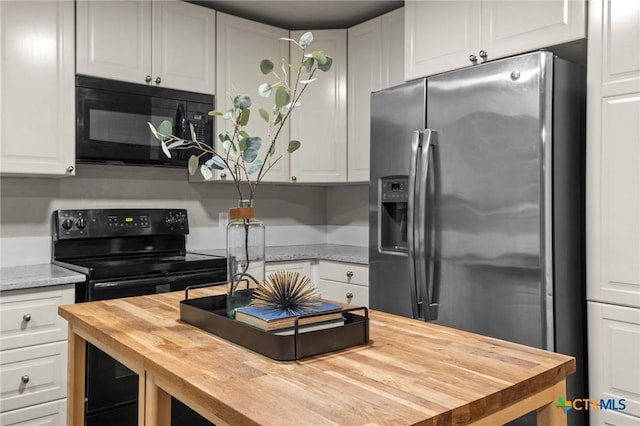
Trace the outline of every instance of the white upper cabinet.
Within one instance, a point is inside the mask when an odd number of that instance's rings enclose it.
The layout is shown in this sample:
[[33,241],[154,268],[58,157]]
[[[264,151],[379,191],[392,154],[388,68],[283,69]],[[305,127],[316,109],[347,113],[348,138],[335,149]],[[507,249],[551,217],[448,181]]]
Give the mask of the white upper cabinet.
[[418,1],[410,0],[405,2],[406,35],[405,44],[405,78],[409,80],[472,65],[486,61],[577,40],[586,37],[586,0],[487,1],[483,0],[459,1]]
[[3,175],[24,175],[69,176],[75,174],[75,142],[74,3],[67,1],[0,1],[0,94],[1,98],[0,117],[1,171]]
[[[301,106],[295,109],[291,117],[291,139],[301,141],[301,146],[291,157],[291,182],[345,182],[347,177],[347,30],[313,30],[314,40],[310,47],[311,51],[322,51],[333,58],[332,68],[328,72],[317,71],[315,76],[319,79],[307,86],[301,100]],[[292,65],[300,62],[301,50],[292,47],[291,52]],[[298,40],[305,31],[292,31],[291,39]]]
[[404,9],[399,9],[348,29],[348,164],[347,177],[349,182],[369,181],[370,148],[370,98],[372,92],[393,86],[404,82],[404,62],[403,58],[404,38]]
[[[279,39],[289,37],[289,32],[283,29],[221,13],[217,13],[217,44],[218,64],[216,110],[224,111],[233,107],[233,98],[238,95],[249,95],[252,101],[250,121],[245,129],[251,136],[260,136],[263,141],[258,158],[264,159],[272,137],[267,133],[268,125],[257,113],[261,107],[272,114],[274,102],[273,96],[266,98],[259,96],[258,87],[263,83],[275,83],[275,77],[271,75],[263,75],[260,69],[261,59],[269,59],[275,63],[277,71],[281,69],[281,61],[289,59],[289,42]],[[280,134],[271,160],[283,156],[265,175],[264,181],[278,182],[289,181],[289,155],[286,150],[289,140],[289,127],[287,123]],[[216,117],[216,133],[232,129],[232,125],[221,117]],[[229,180],[230,176],[223,170],[217,173],[218,180]],[[297,151],[294,155],[299,155]]]
[[126,0],[118,1],[85,0],[76,2],[77,18],[77,73],[92,76],[190,91],[213,94],[215,85],[215,11],[185,2],[177,1]]

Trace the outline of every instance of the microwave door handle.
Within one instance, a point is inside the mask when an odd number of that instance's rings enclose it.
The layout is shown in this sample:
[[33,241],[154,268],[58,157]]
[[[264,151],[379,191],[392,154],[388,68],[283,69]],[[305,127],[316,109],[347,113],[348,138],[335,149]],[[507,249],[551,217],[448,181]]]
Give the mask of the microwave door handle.
[[410,293],[413,318],[419,318],[419,306],[417,289],[416,260],[416,232],[415,228],[417,211],[416,196],[420,189],[420,183],[417,176],[420,157],[420,149],[423,135],[421,131],[415,130],[412,135],[411,148],[410,169],[408,187],[407,229],[408,259],[408,270]]

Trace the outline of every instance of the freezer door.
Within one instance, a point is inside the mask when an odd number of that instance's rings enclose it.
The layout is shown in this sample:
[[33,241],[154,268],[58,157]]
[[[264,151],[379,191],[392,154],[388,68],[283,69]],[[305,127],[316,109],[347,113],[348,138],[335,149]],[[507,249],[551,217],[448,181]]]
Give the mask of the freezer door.
[[552,58],[550,54],[541,52],[489,63],[429,78],[427,85],[427,125],[438,133],[438,186],[432,206],[437,210],[437,249],[433,256],[438,269],[435,296],[439,308],[434,322],[448,326],[542,348],[552,341],[548,299],[552,294],[550,258],[551,251],[550,242],[551,229],[549,191],[551,144],[551,82]]
[[[385,186],[397,185],[399,192],[406,192],[410,173],[411,143],[415,131],[424,129],[426,116],[426,80],[418,80],[400,86],[373,93],[371,99],[371,125],[369,211],[369,280],[370,308],[408,317],[417,317],[416,285],[411,279],[409,273],[408,251],[406,247],[406,236],[410,231],[407,226],[406,208],[402,205],[406,200],[402,194],[398,193],[397,203],[382,203],[381,195]],[[395,221],[387,228],[381,227],[383,215],[395,216]],[[383,232],[393,232],[401,227],[399,238],[384,238]]]

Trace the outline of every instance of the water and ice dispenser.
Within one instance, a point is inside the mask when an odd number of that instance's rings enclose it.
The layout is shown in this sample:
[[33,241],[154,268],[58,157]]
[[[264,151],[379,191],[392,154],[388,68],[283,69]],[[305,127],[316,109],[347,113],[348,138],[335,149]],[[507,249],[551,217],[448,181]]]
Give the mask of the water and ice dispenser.
[[398,254],[408,252],[407,233],[408,209],[409,193],[408,176],[389,176],[380,179],[379,216],[379,249],[381,252],[398,253]]

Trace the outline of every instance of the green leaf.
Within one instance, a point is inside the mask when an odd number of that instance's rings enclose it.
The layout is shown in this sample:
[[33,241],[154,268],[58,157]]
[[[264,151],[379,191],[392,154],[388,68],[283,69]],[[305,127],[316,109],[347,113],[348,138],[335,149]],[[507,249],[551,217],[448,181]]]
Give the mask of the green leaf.
[[251,109],[242,109],[237,121],[240,126],[246,126],[249,120],[250,114]]
[[234,103],[234,107],[238,109],[243,110],[250,108],[252,103],[250,97],[246,95],[240,95],[235,97],[233,101]]
[[272,145],[271,147],[268,155],[272,157],[275,153],[276,148],[275,145]]
[[148,124],[155,138],[160,140],[164,138],[159,135],[155,127],[149,122],[148,123]]
[[223,142],[227,140],[230,140],[230,136],[227,133],[223,132],[218,134],[218,140],[219,138],[220,142]]
[[250,136],[249,133],[244,130],[239,130],[238,133],[241,137],[242,138],[248,138]]
[[199,158],[195,155],[191,155],[188,161],[188,170],[190,175],[194,175],[198,168],[199,162]]
[[200,168],[200,171],[202,175],[205,180],[210,180],[213,178],[213,174],[210,168],[203,164]]
[[289,67],[293,73],[294,74],[298,74],[300,72],[300,68],[297,67],[290,64],[289,63]]
[[227,167],[226,166],[223,160],[217,155],[206,161],[204,165],[208,168],[213,168],[219,170],[223,170]]
[[170,158],[171,158],[171,155],[169,150],[165,142],[163,141],[161,141],[161,146],[162,150],[167,157]]
[[333,60],[332,57],[328,56],[325,56],[326,60],[327,61],[323,64],[319,64],[318,67],[320,70],[324,72],[329,71],[330,67],[331,68]]
[[229,109],[225,111],[223,115],[223,119],[228,120],[232,119],[233,115],[234,109]]
[[242,156],[245,162],[252,163],[256,159],[258,155],[258,151],[262,143],[261,137],[251,137],[246,139],[246,148],[243,152]]
[[313,40],[313,36],[311,32],[306,32],[300,37],[299,42],[299,44],[304,47],[305,47],[309,46],[312,42]]
[[265,109],[261,108],[260,107],[259,112],[260,115],[268,124],[269,120],[269,114]]
[[274,63],[271,60],[267,59],[263,59],[260,63],[260,69],[263,74],[268,74],[272,71],[274,67]]
[[173,127],[171,121],[167,120],[163,120],[159,126],[158,127],[158,133],[159,133],[165,136],[171,135]]
[[229,153],[230,157],[235,160],[237,156],[236,151],[235,145],[230,142],[232,141],[224,141],[223,143],[223,147],[225,151],[225,152]]
[[303,60],[303,64],[307,73],[311,72],[314,62],[314,61],[313,57],[305,55],[305,59]]
[[165,144],[167,143],[163,142],[169,150],[182,145],[186,142],[185,141],[181,139],[179,139],[172,142],[167,145]]
[[275,98],[275,103],[277,107],[281,108],[286,105],[290,102],[290,95],[287,89],[283,87],[279,87],[276,91]]
[[311,53],[312,57],[320,64],[322,64],[326,63],[327,60],[325,55],[321,52],[317,51]]
[[247,142],[249,138],[250,137],[244,137],[246,138],[242,138],[239,142],[239,146],[240,152],[244,152],[247,148]]
[[301,145],[300,141],[295,140],[291,140],[288,145],[287,150],[287,152],[291,154],[292,153],[299,149]]
[[262,97],[269,97],[272,93],[272,87],[271,85],[267,83],[264,83],[260,85],[258,89],[259,95]]
[[208,114],[210,116],[222,116],[223,114],[223,112],[216,110],[211,110],[213,111],[209,111]]
[[191,138],[192,141],[197,141],[197,139],[194,127],[192,123],[190,121],[189,123]]
[[281,122],[283,118],[283,116],[279,110],[278,113],[276,115],[274,122],[274,124],[277,124]]
[[248,171],[248,174],[252,174],[256,172],[262,167],[263,163],[263,161],[259,159],[252,163],[252,164]]

